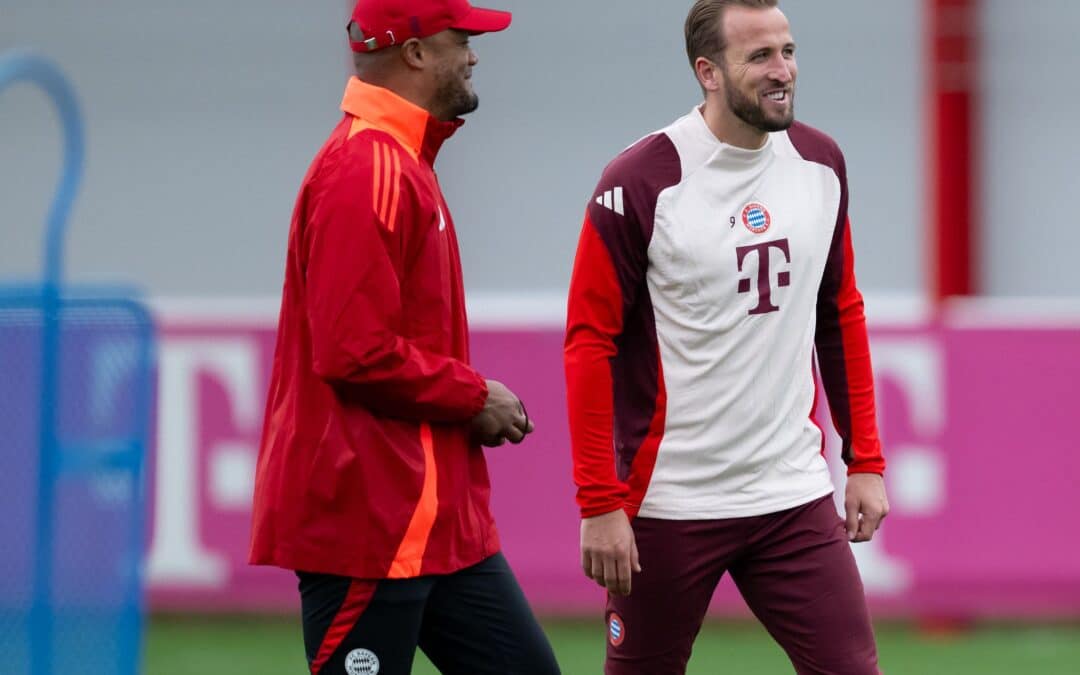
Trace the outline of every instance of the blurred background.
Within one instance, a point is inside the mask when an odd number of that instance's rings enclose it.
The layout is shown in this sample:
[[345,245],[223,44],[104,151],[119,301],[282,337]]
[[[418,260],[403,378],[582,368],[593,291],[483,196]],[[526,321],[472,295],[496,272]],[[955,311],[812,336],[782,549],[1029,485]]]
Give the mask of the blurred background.
[[[1080,662],[1079,452],[1074,426],[1080,370],[1080,223],[1070,202],[1080,191],[1079,99],[1069,75],[1078,64],[1071,38],[1080,24],[1080,5],[1069,0],[881,0],[782,1],[798,45],[797,118],[831,134],[846,153],[859,284],[866,296],[893,513],[880,537],[856,550],[879,631],[885,673],[1072,673]],[[85,177],[71,216],[65,276],[74,282],[123,282],[142,288],[156,327],[155,395],[147,460],[144,673],[162,673],[297,672],[304,667],[294,580],[288,573],[246,566],[251,487],[293,200],[310,160],[336,122],[350,63],[344,29],[349,0],[288,1],[0,0],[0,54],[25,47],[55,62],[76,88],[85,128]],[[689,111],[700,99],[681,41],[688,2],[491,1],[515,14],[511,30],[474,39],[480,108],[441,153],[436,169],[458,225],[477,367],[523,394],[540,427],[523,447],[489,452],[497,517],[508,556],[551,634],[566,674],[599,672],[603,652],[602,595],[580,576],[561,369],[562,310],[583,210],[604,165],[622,148]],[[0,94],[0,282],[38,278],[43,256],[42,233],[63,155],[55,111],[40,90],[17,83]],[[786,660],[725,581],[695,651],[690,672],[790,673]],[[829,438],[830,461],[837,467],[836,438]]]

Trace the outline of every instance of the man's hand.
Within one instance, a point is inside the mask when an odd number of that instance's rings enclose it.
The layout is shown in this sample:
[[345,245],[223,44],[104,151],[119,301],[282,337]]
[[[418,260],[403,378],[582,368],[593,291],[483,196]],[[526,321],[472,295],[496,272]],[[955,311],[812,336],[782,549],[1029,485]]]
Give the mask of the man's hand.
[[471,422],[473,437],[484,446],[493,447],[501,445],[507,440],[513,443],[520,443],[526,435],[534,430],[534,424],[528,418],[521,402],[507,387],[498,381],[487,380],[488,396],[483,409]]
[[628,517],[621,508],[615,511],[598,516],[582,519],[581,528],[581,550],[582,564],[585,575],[593,580],[613,594],[628,595],[631,590],[631,572],[640,572],[641,568],[635,539]]
[[846,527],[849,539],[853,542],[870,541],[889,511],[889,506],[882,476],[871,473],[856,473],[848,476],[845,497]]

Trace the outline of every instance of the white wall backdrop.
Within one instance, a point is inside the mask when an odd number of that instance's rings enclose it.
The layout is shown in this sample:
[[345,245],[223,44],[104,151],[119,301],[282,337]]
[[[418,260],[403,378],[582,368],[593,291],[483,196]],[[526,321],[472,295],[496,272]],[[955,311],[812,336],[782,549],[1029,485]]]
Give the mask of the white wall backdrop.
[[[338,104],[349,66],[343,28],[348,0],[255,0],[165,2],[158,0],[0,0],[0,50],[29,46],[57,60],[78,86],[88,129],[87,178],[73,217],[68,268],[77,280],[133,280],[155,295],[274,295],[280,290],[285,239],[295,192],[312,155],[339,117]],[[510,31],[474,40],[481,61],[474,75],[482,106],[447,146],[437,166],[458,224],[470,291],[564,292],[584,205],[604,164],[624,146],[689,110],[699,96],[683,52],[682,24],[689,2],[533,0],[489,1],[516,14]],[[920,2],[789,1],[785,5],[800,49],[797,116],[835,136],[847,154],[860,283],[869,292],[917,294],[924,290],[924,115]],[[1062,202],[1080,186],[1072,160],[1080,143],[1071,128],[1077,95],[1069,84],[1069,68],[1037,68],[1029,48],[1051,53],[1060,66],[1071,56],[1067,32],[1080,18],[1080,4],[1065,0],[1020,3],[987,2],[983,213],[988,227],[983,260],[987,288],[995,293],[1080,294],[1080,274],[1064,258],[1080,244],[1074,216]],[[40,231],[60,160],[53,114],[40,94],[19,86],[0,95],[0,277],[34,275],[40,260]],[[1032,206],[1044,214],[1034,224]]]
[[1002,296],[1080,296],[1080,268],[1076,263],[1080,245],[1080,216],[1075,203],[1080,196],[1080,95],[1075,84],[1080,61],[1075,42],[1080,19],[1080,4],[1072,0],[1042,0],[1020,3],[1009,0],[985,0],[981,84],[983,92],[981,205],[984,230],[981,255],[983,284],[987,293]]

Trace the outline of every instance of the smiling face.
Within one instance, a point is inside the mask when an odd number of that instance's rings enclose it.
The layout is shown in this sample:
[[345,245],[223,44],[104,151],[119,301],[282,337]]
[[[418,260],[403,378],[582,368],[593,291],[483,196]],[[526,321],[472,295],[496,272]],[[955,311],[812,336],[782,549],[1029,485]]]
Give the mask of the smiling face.
[[433,73],[434,81],[434,105],[437,110],[436,116],[442,119],[451,119],[475,111],[478,106],[478,97],[473,88],[471,79],[472,69],[478,62],[478,58],[470,46],[468,33],[453,28],[427,38],[426,41],[434,52],[436,63]]
[[767,141],[769,133],[787,129],[794,123],[794,95],[797,72],[794,43],[786,17],[775,5],[775,0],[746,0],[744,5],[728,0],[697,0],[687,19],[686,31],[688,56],[705,95],[705,104],[701,111],[707,124],[717,138],[729,144],[745,148],[759,148]]
[[761,132],[781,131],[790,127],[794,120],[794,94],[797,69],[795,58],[795,46],[787,19],[778,8],[758,9],[735,6],[724,12],[722,25],[725,47],[718,64],[728,111],[748,126]]

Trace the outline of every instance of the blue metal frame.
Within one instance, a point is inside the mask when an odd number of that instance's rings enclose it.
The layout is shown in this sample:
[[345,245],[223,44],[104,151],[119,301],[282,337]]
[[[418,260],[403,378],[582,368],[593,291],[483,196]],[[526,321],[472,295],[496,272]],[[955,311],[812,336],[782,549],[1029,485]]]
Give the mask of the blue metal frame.
[[[125,567],[130,573],[127,580],[125,610],[121,620],[126,629],[121,631],[121,639],[118,644],[119,654],[132,654],[130,662],[121,664],[120,670],[128,675],[136,675],[142,662],[141,639],[144,612],[142,588],[142,558],[146,508],[137,508],[131,522],[130,540],[133,544],[130,554],[136,558]],[[153,320],[145,306],[130,300],[117,299],[109,303],[136,318],[140,333],[138,362],[143,365],[136,371],[142,374],[138,382],[134,399],[140,407],[135,417],[139,425],[133,438],[148,439],[150,431],[151,407],[153,399],[153,365],[156,359]],[[145,504],[146,499],[145,460],[147,448],[141,447],[128,457],[129,468],[140,481],[134,487],[138,492],[137,504]],[[79,300],[71,300],[68,305],[77,305]]]
[[67,223],[81,177],[84,158],[84,139],[82,122],[74,92],[60,71],[51,63],[30,53],[18,51],[6,56],[0,63],[0,91],[16,81],[26,81],[37,85],[50,97],[59,114],[64,136],[64,160],[60,179],[48,216],[47,223],[41,304],[43,315],[42,362],[42,383],[40,394],[39,443],[40,458],[37,497],[34,581],[30,614],[30,642],[35,670],[42,675],[52,675],[52,615],[50,609],[53,569],[54,489],[58,473],[58,454],[54,405],[58,389],[59,318],[63,241]]
[[32,53],[20,50],[14,50],[0,57],[0,91],[19,81],[25,81],[36,85],[48,94],[58,112],[64,136],[64,161],[59,181],[48,216],[43,280],[47,290],[51,289],[55,298],[62,282],[63,260],[63,244],[69,216],[82,176],[84,160],[84,133],[82,119],[74,91],[60,70],[49,61]]
[[[53,675],[54,619],[51,608],[53,581],[55,487],[60,473],[64,470],[60,440],[57,436],[56,404],[59,390],[60,309],[79,305],[79,301],[63,297],[63,246],[69,217],[82,176],[84,157],[84,135],[82,121],[74,91],[58,68],[50,62],[31,53],[17,50],[0,56],[0,91],[12,84],[23,81],[36,85],[48,95],[58,112],[64,136],[64,160],[59,182],[48,214],[42,284],[26,288],[41,308],[43,323],[39,430],[38,435],[40,454],[36,506],[37,534],[34,546],[34,578],[29,618],[31,671],[35,675]],[[152,323],[139,303],[116,300],[95,303],[96,308],[111,305],[133,314],[144,333],[139,358],[144,375],[138,383],[141,407],[139,438],[147,438],[152,385],[149,375],[152,370],[153,348]],[[141,626],[141,563],[135,559],[128,568],[132,571],[127,590],[130,602],[121,620],[129,627],[122,634],[138,643]],[[145,448],[132,452],[128,459],[139,484],[135,486],[141,496],[145,494],[143,467]],[[135,655],[131,662],[122,666],[130,674],[138,671],[140,644],[120,644],[121,652]],[[132,554],[140,557],[144,515],[141,508],[132,523],[136,551]],[[20,288],[14,295],[23,295]]]

